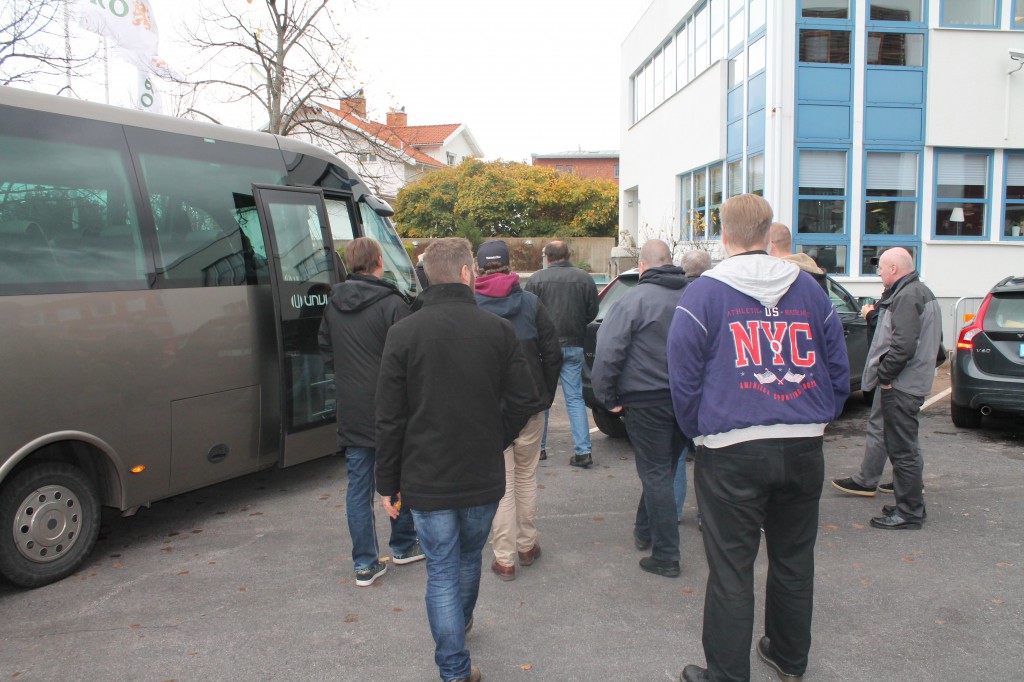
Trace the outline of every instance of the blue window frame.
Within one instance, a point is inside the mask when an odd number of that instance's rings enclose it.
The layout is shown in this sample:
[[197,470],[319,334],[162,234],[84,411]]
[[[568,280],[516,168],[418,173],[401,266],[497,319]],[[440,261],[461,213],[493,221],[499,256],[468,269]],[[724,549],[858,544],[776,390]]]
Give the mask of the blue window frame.
[[880,149],[867,149],[864,155],[863,175],[864,193],[860,264],[862,276],[872,276],[876,274],[870,266],[870,260],[887,248],[902,246],[914,253],[918,251],[921,213],[921,186],[923,149],[896,150],[887,147]]
[[849,230],[847,229],[850,197],[849,191],[850,147],[810,147],[796,149],[795,182],[796,210],[793,233],[798,250],[810,254],[824,270],[835,274],[846,274],[848,265]]
[[942,26],[956,26],[976,28],[991,28],[995,29],[999,27],[1001,12],[1001,0],[941,0],[940,22]]
[[694,241],[710,239],[719,239],[721,235],[721,225],[719,215],[719,208],[725,197],[725,166],[721,161],[681,175],[680,180],[681,199],[680,204],[682,218],[680,232],[682,239]]
[[941,149],[935,152],[933,235],[936,239],[957,239],[978,240],[986,238],[988,233],[993,153],[989,150]]
[[1009,152],[1005,154],[1004,173],[1004,183],[1003,227],[1000,235],[1000,239],[1015,240],[1024,240],[1024,152]]

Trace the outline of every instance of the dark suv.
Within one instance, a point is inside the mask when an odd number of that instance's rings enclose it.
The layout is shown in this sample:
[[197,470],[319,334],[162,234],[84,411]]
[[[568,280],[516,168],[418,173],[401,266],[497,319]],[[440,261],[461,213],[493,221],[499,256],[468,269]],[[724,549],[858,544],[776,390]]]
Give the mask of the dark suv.
[[[595,424],[602,433],[615,438],[625,438],[626,432],[624,423],[619,415],[607,412],[594,396],[590,374],[595,355],[597,331],[608,310],[630,290],[638,284],[639,271],[634,269],[618,275],[599,294],[600,307],[597,317],[588,327],[584,345],[585,363],[583,374],[583,395],[586,405],[591,408]],[[871,299],[858,300],[839,284],[829,277],[827,281],[828,294],[838,313],[843,324],[850,365],[851,391],[859,390],[868,347],[865,319],[860,315],[860,306]]]
[[1000,282],[988,293],[971,323],[959,332],[951,365],[951,418],[956,427],[975,428],[980,425],[982,417],[996,411],[1024,415],[1024,277],[1008,277]]

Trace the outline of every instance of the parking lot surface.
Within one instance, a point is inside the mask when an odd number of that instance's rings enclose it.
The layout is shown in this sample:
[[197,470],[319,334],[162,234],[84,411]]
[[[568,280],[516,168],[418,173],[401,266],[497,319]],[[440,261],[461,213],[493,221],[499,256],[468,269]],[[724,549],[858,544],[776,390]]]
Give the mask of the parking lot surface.
[[[101,538],[86,569],[59,583],[28,592],[0,583],[0,680],[437,680],[424,606],[425,564],[395,567],[370,589],[354,586],[344,514],[345,466],[338,456],[289,469],[258,474],[163,501],[129,519],[105,513]],[[1024,680],[1024,423],[987,418],[979,431],[960,430],[951,424],[947,396],[924,410],[922,429],[928,521],[922,531],[882,531],[867,524],[892,497],[852,497],[825,485],[821,506],[812,651],[806,680]],[[680,533],[684,575],[673,580],[641,572],[630,532],[640,489],[628,443],[593,434],[595,467],[584,471],[567,466],[572,447],[563,408],[555,406],[547,460],[538,468],[541,558],[509,583],[499,581],[488,569],[492,556],[485,548],[481,592],[468,647],[485,680],[676,680],[685,663],[703,664],[700,633],[707,565],[696,524],[692,481]],[[860,463],[867,410],[857,393],[826,435],[826,479],[852,474]],[[752,655],[752,680],[773,680],[775,676]],[[766,566],[762,556],[756,574],[759,610]],[[386,521],[380,512],[377,532],[386,548]]]

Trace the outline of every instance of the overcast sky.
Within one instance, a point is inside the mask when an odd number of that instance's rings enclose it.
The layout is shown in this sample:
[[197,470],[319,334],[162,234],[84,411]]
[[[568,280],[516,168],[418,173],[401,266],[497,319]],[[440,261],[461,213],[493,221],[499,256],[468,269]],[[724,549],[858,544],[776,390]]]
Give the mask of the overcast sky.
[[[352,38],[355,62],[364,83],[370,116],[382,121],[389,107],[405,106],[411,125],[466,123],[487,159],[529,160],[531,153],[550,153],[571,150],[607,150],[619,148],[620,46],[651,0],[517,0],[511,3],[494,0],[360,0],[361,7],[353,10],[349,3],[332,3],[336,17]],[[199,14],[199,0],[151,0],[161,33],[161,53],[174,67],[176,28],[182,16]]]

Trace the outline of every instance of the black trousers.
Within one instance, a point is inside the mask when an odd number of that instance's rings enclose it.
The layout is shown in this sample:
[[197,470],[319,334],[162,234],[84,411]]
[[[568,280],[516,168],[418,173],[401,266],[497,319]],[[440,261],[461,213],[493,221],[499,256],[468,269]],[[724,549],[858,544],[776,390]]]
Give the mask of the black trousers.
[[894,388],[886,389],[878,388],[881,403],[884,443],[893,468],[895,498],[900,515],[909,520],[922,521],[925,510],[922,488],[923,478],[923,458],[918,444],[920,408],[925,398],[902,392]]
[[750,679],[750,651],[754,617],[753,566],[759,550],[763,526],[769,564],[767,576],[765,607],[765,634],[771,639],[772,656],[787,673],[802,675],[806,670],[810,646],[813,602],[814,555],[818,524],[818,507],[824,476],[822,437],[756,440],[716,449],[698,447],[695,464],[695,488],[703,520],[703,538],[709,569],[703,624],[703,643],[710,680],[745,682]]

